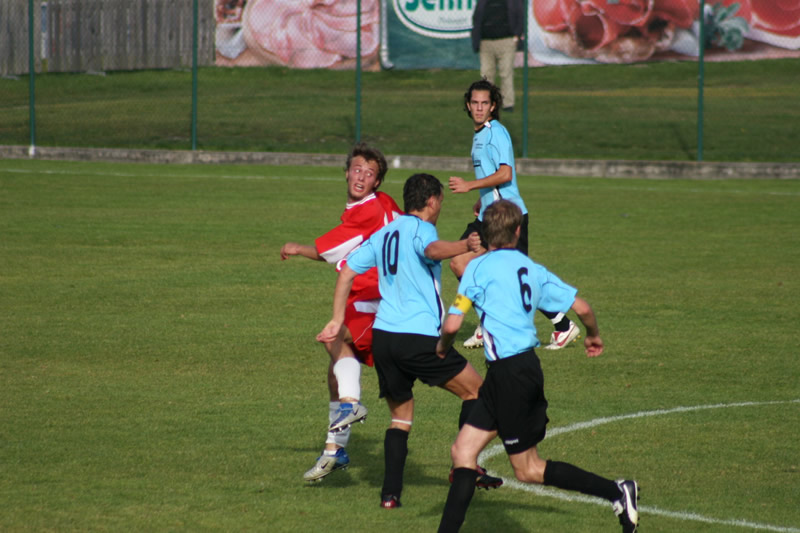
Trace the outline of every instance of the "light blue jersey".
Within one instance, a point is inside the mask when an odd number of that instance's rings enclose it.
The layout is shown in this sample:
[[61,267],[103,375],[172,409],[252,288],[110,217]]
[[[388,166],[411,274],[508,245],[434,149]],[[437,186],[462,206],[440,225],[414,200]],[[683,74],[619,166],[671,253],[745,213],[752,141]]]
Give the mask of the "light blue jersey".
[[494,202],[500,199],[507,199],[520,207],[523,215],[528,213],[527,209],[518,189],[513,148],[510,136],[506,128],[498,120],[491,120],[474,133],[472,151],[471,152],[476,179],[480,180],[496,172],[504,164],[510,166],[512,173],[512,180],[497,187],[481,188],[480,193],[481,206],[478,219],[482,221],[485,209]]
[[477,310],[484,332],[484,346],[486,358],[493,361],[515,355],[540,345],[534,323],[534,312],[538,309],[555,313],[568,312],[575,300],[577,289],[565,283],[541,265],[535,263],[525,255],[514,249],[501,248],[487,253],[470,261],[460,283],[456,302],[448,311],[453,314],[464,314],[470,307],[462,302],[465,297]]
[[432,336],[439,336],[443,317],[443,305],[441,299],[441,262],[425,258],[425,248],[438,239],[436,227],[412,215],[404,215],[377,231],[364,243],[347,257],[347,265],[359,274],[364,272],[377,265],[381,298],[373,328],[396,333],[411,333]]

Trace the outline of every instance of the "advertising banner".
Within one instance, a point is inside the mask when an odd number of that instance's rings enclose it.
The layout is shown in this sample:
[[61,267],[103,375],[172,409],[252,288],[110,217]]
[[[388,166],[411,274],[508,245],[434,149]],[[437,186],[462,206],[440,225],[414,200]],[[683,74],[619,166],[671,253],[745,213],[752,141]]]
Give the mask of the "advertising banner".
[[475,0],[383,0],[382,8],[387,12],[386,21],[387,30],[383,44],[382,64],[383,68],[413,69],[428,68],[479,69],[478,55],[473,52],[470,37]]
[[360,0],[360,27],[358,27],[358,0],[215,0],[216,36],[216,64],[220,66],[283,66],[297,68],[351,69],[355,67],[358,33],[360,33],[363,69],[378,69],[378,51],[380,39],[380,0]]
[[[296,68],[320,68],[349,69],[355,66],[357,37],[360,30],[362,69],[426,69],[430,68],[479,69],[479,61],[470,44],[473,11],[478,0],[360,0],[360,26],[357,0],[214,0],[217,25],[216,38],[216,64],[221,65],[278,65]],[[528,59],[531,66],[603,63],[631,63],[643,61],[693,59],[698,56],[701,13],[699,0],[525,0],[528,7]],[[800,0],[709,0],[702,15],[705,25],[705,59],[711,61],[791,57],[800,57]],[[516,65],[522,64],[524,57],[520,52]]]
[[[529,50],[534,65],[589,63],[630,63],[649,60],[690,59],[699,56],[700,4],[697,0],[550,0],[533,0],[529,13]],[[705,23],[705,59],[710,61],[794,57],[800,57],[800,0],[707,0],[703,16]]]

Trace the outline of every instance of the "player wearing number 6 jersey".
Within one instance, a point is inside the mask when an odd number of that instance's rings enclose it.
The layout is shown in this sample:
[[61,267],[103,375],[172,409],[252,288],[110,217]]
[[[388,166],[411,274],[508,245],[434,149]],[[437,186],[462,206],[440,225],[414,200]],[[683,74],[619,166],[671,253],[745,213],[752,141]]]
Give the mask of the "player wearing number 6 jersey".
[[[381,299],[373,328],[373,354],[379,381],[380,396],[386,398],[391,414],[391,424],[385,435],[385,474],[380,503],[385,508],[399,507],[403,484],[403,472],[408,449],[407,442],[413,419],[414,403],[412,388],[417,379],[429,385],[441,387],[463,399],[461,419],[465,421],[483,380],[467,360],[452,348],[440,359],[435,351],[444,312],[440,296],[441,278],[441,261],[480,246],[477,233],[457,242],[440,241],[435,227],[443,201],[442,186],[438,179],[428,174],[415,174],[406,181],[403,192],[405,215],[377,231],[360,247],[347,257],[347,264],[340,272],[334,295],[333,318],[318,336],[318,340],[325,342],[337,335],[343,321],[346,299],[353,277],[377,266]],[[472,483],[485,488],[499,486],[502,480],[482,475]]]
[[455,470],[439,529],[440,533],[458,531],[464,520],[474,489],[479,452],[497,435],[501,438],[517,479],[523,482],[543,484],[596,496],[610,501],[625,533],[635,532],[638,522],[638,484],[631,480],[612,481],[567,463],[540,459],[536,446],[545,437],[548,403],[544,394],[542,369],[534,348],[540,346],[533,321],[535,309],[565,313],[572,308],[586,328],[585,351],[589,357],[599,356],[604,350],[594,313],[586,301],[576,296],[578,291],[515,249],[523,218],[519,207],[507,200],[500,200],[487,208],[484,215],[484,235],[490,251],[469,263],[460,282],[457,298],[449,310],[437,348],[440,357],[446,357],[466,312],[474,305],[485,327],[484,348],[489,367],[477,401],[450,450]]

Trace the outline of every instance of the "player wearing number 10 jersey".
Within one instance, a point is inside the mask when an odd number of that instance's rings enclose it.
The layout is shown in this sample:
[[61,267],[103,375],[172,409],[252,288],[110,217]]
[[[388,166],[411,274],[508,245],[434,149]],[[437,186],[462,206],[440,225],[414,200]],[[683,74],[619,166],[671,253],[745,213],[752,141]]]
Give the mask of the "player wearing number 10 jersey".
[[[428,174],[416,174],[407,180],[403,190],[405,215],[377,231],[360,247],[349,255],[337,281],[334,297],[333,317],[317,338],[323,342],[335,337],[343,322],[346,296],[356,275],[377,267],[381,299],[373,328],[373,355],[379,382],[380,396],[386,399],[391,413],[391,424],[385,435],[385,473],[380,504],[386,509],[400,506],[404,466],[408,450],[407,444],[414,413],[413,385],[417,379],[431,386],[439,386],[460,397],[463,401],[461,417],[464,421],[477,396],[482,380],[479,373],[453,348],[441,359],[434,353],[444,313],[440,296],[441,276],[441,261],[480,246],[477,233],[458,242],[440,241],[435,226],[441,209],[443,187],[439,180]],[[503,481],[482,479],[474,483],[485,488],[497,486]]]

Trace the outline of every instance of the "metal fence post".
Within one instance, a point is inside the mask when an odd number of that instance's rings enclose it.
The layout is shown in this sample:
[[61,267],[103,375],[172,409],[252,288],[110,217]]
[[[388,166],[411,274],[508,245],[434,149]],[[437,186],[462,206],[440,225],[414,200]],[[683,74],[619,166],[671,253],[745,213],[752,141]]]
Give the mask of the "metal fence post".
[[358,143],[361,139],[361,54],[361,0],[357,0],[356,10],[357,14],[356,19],[357,28],[356,53],[356,92],[355,97],[356,101],[355,116],[355,142]]
[[198,82],[198,0],[193,0],[193,21],[192,54],[192,77],[191,130],[191,148],[193,152],[197,149],[197,112],[198,102],[197,103]]
[[698,124],[697,129],[697,162],[703,161],[703,101],[704,97],[703,93],[704,83],[704,59],[705,37],[705,0],[700,0],[700,14],[699,19],[700,23],[699,36],[698,79],[698,116],[697,120]]
[[528,54],[529,37],[528,32],[528,24],[529,2],[525,1],[525,7],[523,24],[524,32],[523,54],[524,58],[523,71],[523,105],[522,128],[522,157],[525,158],[528,156],[528,95],[529,91],[528,82],[529,71]]
[[34,16],[34,0],[28,0],[28,20],[29,40],[28,44],[29,60],[29,121],[30,137],[29,156],[34,157],[36,149],[36,131],[35,108],[35,56],[34,35],[35,31]]

